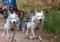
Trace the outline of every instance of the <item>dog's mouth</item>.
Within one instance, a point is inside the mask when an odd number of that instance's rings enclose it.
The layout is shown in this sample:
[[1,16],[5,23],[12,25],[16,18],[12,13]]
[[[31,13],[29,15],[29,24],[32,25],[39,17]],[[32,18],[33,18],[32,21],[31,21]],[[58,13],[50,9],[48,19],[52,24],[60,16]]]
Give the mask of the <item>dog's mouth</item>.
[[16,26],[16,24],[13,24],[14,29]]
[[41,24],[42,22],[42,20],[38,20],[38,24]]
[[43,23],[39,21],[38,24],[39,24]]
[[15,28],[16,27],[16,23],[14,21],[13,23],[13,27]]

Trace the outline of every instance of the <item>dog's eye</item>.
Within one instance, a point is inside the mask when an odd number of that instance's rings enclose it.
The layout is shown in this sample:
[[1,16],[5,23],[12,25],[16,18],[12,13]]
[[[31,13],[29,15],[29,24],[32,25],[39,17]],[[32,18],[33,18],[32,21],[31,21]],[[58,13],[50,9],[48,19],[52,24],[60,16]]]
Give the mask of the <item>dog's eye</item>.
[[10,18],[11,20],[13,19],[11,18]]
[[39,16],[38,15],[38,17],[39,17]]
[[16,19],[15,17],[14,19]]
[[41,17],[42,17],[42,16],[41,15]]

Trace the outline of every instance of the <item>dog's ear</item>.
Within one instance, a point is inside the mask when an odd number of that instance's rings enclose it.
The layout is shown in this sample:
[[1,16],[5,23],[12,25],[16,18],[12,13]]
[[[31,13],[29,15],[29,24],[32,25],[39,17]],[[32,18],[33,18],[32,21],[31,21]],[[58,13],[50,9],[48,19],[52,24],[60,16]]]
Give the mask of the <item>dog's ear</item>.
[[43,11],[40,12],[43,13]]
[[13,14],[16,14],[14,11]]
[[34,12],[37,13],[37,11]]

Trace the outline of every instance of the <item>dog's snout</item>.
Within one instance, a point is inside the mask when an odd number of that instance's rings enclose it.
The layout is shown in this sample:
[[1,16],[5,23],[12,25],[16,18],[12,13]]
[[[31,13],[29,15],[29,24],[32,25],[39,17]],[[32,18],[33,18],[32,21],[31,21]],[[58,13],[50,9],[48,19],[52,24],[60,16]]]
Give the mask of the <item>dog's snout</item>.
[[15,23],[15,21],[12,22]]
[[38,20],[41,21],[42,21],[42,19]]

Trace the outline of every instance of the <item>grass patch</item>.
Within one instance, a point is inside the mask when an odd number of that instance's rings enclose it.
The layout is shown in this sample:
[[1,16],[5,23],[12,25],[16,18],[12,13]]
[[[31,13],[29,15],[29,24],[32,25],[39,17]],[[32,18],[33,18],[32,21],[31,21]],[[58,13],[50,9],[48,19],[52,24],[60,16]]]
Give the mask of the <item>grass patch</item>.
[[60,11],[56,10],[52,10],[48,12],[47,11],[47,15],[45,12],[45,17],[46,17],[44,25],[44,28],[42,28],[48,32],[54,33],[56,35],[60,35]]

